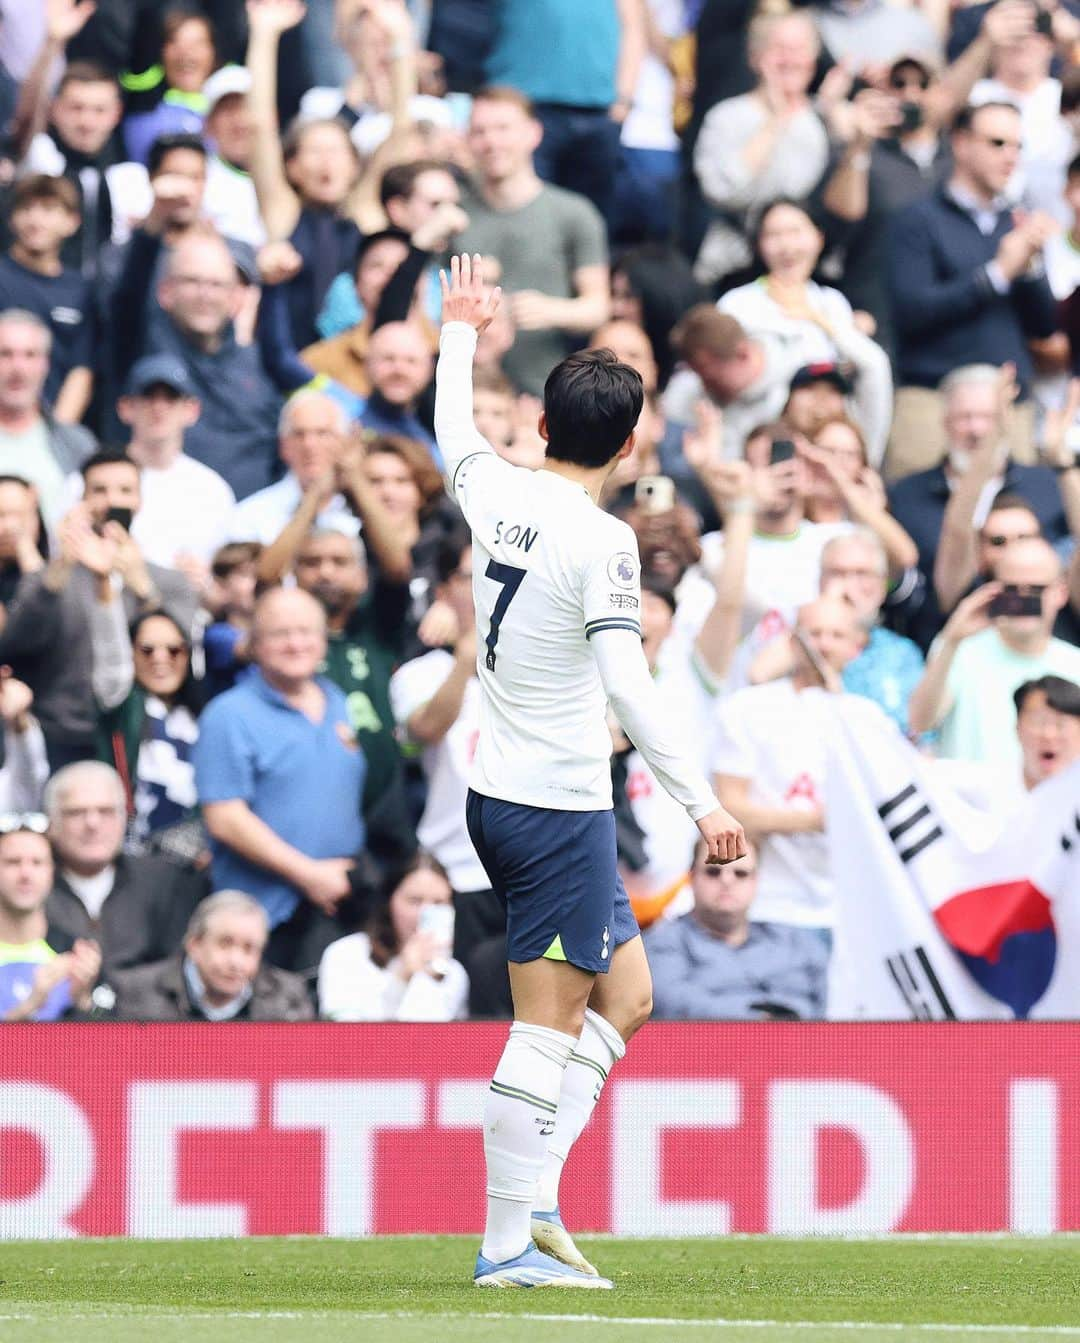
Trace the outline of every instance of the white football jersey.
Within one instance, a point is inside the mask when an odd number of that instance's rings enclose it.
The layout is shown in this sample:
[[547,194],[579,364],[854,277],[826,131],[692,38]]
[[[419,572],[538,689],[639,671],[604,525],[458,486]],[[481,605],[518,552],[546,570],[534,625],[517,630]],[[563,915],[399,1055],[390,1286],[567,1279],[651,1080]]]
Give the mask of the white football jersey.
[[[521,804],[563,810],[594,810],[612,807],[610,759],[613,744],[606,722],[606,696],[588,639],[606,628],[623,628],[640,635],[640,568],[636,536],[626,524],[598,508],[583,487],[547,470],[534,471],[507,463],[474,429],[467,445],[440,441],[447,468],[447,483],[462,509],[473,535],[473,586],[479,647],[478,672],[482,687],[481,732],[469,784],[484,795]],[[469,366],[474,348],[469,327],[447,326],[442,335],[443,358],[459,356]],[[461,392],[469,397],[471,378],[463,377]],[[460,408],[471,426],[471,404]]]
[[606,722],[606,697],[588,639],[607,628],[626,628],[640,635],[639,561],[636,538],[628,525],[599,510],[583,487],[548,471],[533,471],[507,463],[493,452],[478,453],[460,465],[453,488],[473,534],[473,587],[479,644],[478,671],[483,690],[480,738],[470,786],[489,797],[540,807],[571,810],[605,809],[612,806],[610,761],[612,742]]
[[437,373],[436,428],[449,486],[472,530],[479,677],[482,691],[480,737],[469,785],[486,796],[535,807],[583,811],[612,807],[610,760],[612,743],[605,716],[608,701],[660,780],[696,821],[717,807],[710,787],[668,725],[640,645],[640,564],[635,534],[626,524],[597,507],[584,487],[552,471],[519,468],[501,459],[473,425],[471,363],[477,337],[470,326],[450,322],[443,327]]

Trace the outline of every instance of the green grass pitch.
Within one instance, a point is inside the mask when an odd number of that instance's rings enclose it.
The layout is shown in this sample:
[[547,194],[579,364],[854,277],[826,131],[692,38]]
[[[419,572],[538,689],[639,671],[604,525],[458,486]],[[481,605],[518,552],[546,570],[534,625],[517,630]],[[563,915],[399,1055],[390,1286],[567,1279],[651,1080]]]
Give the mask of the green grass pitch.
[[792,1241],[761,1239],[646,1241],[582,1238],[584,1251],[616,1281],[616,1292],[478,1291],[469,1281],[476,1240],[445,1237],[342,1241],[317,1239],[144,1242],[120,1240],[0,1244],[0,1340],[4,1343],[347,1343],[532,1343],[773,1343],[896,1343],[904,1338],[929,1343],[1046,1343],[1080,1338],[1080,1244],[1072,1240],[971,1239],[848,1241]]

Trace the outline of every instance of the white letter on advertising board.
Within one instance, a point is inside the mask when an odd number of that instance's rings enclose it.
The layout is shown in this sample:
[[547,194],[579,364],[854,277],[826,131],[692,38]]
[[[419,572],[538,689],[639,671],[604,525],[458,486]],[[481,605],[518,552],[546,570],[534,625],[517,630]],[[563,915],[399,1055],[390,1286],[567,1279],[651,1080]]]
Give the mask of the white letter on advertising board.
[[366,1080],[359,1082],[326,1082],[298,1081],[277,1083],[274,1089],[274,1123],[280,1129],[317,1130],[324,1133],[325,1151],[323,1198],[325,1235],[362,1236],[372,1233],[375,1183],[374,1159],[375,1137],[380,1129],[418,1128],[425,1119],[425,1086],[419,1081]]
[[[769,1088],[768,1231],[775,1234],[812,1235],[885,1233],[897,1228],[910,1201],[914,1180],[914,1141],[903,1112],[892,1097],[872,1086],[856,1081],[778,1081]],[[849,1132],[862,1148],[865,1170],[862,1188],[849,1202],[837,1207],[821,1207],[817,1179],[817,1151],[820,1131],[831,1127]]]
[[129,1093],[128,1235],[151,1238],[241,1236],[247,1233],[247,1207],[234,1203],[182,1203],[178,1191],[180,1134],[185,1131],[244,1130],[256,1127],[258,1116],[258,1087],[255,1082],[200,1079],[196,1081],[132,1082]]
[[1009,1226],[1014,1232],[1028,1234],[1050,1234],[1058,1231],[1058,1178],[1060,1159],[1058,1128],[1059,1097],[1056,1081],[1045,1078],[1022,1078],[1013,1080],[1010,1086],[1009,1133]]
[[67,1094],[39,1083],[13,1081],[0,1086],[0,1130],[13,1129],[29,1133],[42,1145],[44,1174],[38,1187],[25,1195],[0,1200],[0,1239],[70,1238],[79,1234],[70,1224],[69,1217],[80,1207],[93,1180],[95,1151],[94,1134],[83,1111]]
[[[705,1081],[646,1081],[612,1079],[612,1230],[615,1234],[673,1236],[726,1234],[731,1230],[732,1208],[728,1201],[671,1201],[662,1197],[662,1134],[666,1130],[734,1127],[740,1122],[740,1090],[735,1080]],[[688,1165],[694,1166],[693,1154],[683,1154]]]

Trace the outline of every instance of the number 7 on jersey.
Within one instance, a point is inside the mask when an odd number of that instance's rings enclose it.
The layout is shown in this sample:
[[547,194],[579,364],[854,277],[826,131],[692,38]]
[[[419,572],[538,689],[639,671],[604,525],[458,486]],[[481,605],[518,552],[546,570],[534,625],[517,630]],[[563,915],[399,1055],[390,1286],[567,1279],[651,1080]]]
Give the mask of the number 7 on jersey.
[[489,631],[485,643],[487,648],[485,663],[487,671],[494,672],[496,664],[496,646],[498,641],[501,623],[526,574],[526,570],[490,559],[484,575],[502,586],[502,590],[496,601],[491,615]]

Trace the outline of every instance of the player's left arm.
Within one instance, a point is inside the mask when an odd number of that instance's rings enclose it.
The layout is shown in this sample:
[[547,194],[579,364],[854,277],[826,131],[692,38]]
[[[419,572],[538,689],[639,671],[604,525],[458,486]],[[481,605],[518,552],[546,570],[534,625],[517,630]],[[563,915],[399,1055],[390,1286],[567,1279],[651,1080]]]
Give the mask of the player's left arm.
[[461,467],[476,454],[496,455],[493,447],[476,428],[473,417],[473,388],[472,369],[478,336],[491,322],[499,305],[500,290],[488,291],[483,284],[480,272],[481,257],[451,257],[450,275],[440,271],[443,306],[443,322],[440,339],[440,351],[436,369],[435,434],[444,462],[447,489],[456,499],[461,481]]
[[666,791],[687,810],[708,842],[711,861],[729,861],[746,853],[742,826],[722,809],[702,771],[692,764],[651,675],[642,646],[640,624],[640,566],[634,537],[627,527],[622,537],[608,532],[609,545],[599,544],[584,567],[582,596],[585,634],[593,653],[608,701],[625,733],[634,744]]

